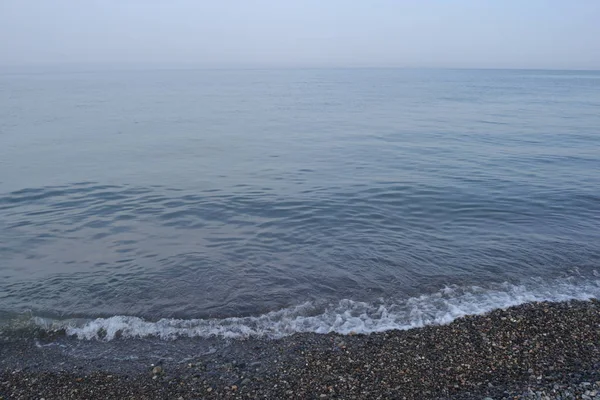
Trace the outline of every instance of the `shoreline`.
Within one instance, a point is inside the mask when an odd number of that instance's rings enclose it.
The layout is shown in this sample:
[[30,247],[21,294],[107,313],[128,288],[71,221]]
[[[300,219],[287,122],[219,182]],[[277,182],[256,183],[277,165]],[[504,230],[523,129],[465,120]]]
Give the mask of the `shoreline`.
[[[260,398],[357,398],[396,398],[417,399],[440,398],[555,398],[567,396],[571,398],[600,398],[600,301],[591,300],[554,303],[529,303],[480,315],[462,317],[447,325],[429,326],[403,331],[390,331],[365,335],[350,335],[302,333],[276,340],[262,339],[233,340],[215,350],[213,342],[190,339],[167,342],[156,340],[117,340],[110,342],[91,342],[65,338],[0,342],[0,399],[54,398],[67,399],[133,398],[137,399]],[[134,359],[104,359],[86,350],[102,348],[123,351],[134,346],[145,346],[147,355]]]

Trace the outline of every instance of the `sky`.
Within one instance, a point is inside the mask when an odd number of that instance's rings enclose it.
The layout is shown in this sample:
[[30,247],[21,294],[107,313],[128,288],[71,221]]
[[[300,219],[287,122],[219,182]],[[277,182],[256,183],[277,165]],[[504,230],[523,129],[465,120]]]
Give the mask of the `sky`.
[[600,0],[121,0],[0,0],[0,66],[68,65],[145,65],[211,67],[408,67],[600,69]]

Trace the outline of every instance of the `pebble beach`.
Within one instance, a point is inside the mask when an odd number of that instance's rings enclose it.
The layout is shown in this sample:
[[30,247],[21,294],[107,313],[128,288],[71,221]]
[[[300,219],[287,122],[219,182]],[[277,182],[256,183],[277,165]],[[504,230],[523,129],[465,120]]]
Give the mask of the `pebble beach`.
[[108,363],[64,354],[50,346],[56,338],[48,337],[34,341],[7,340],[0,346],[0,399],[202,399],[206,398],[249,399],[486,399],[600,399],[600,302],[592,300],[555,303],[530,303],[477,316],[466,316],[444,326],[432,326],[404,331],[390,331],[366,335],[298,334],[278,340],[260,339],[237,340],[225,349],[183,360],[179,359],[151,363],[144,359]]

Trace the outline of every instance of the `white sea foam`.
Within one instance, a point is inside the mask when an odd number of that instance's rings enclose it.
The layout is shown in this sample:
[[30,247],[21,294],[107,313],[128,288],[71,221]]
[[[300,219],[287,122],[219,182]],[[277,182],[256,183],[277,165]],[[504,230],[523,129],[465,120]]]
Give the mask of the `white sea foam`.
[[162,319],[155,322],[132,316],[116,316],[85,321],[51,321],[38,319],[37,323],[48,329],[64,329],[67,334],[82,339],[92,339],[111,340],[119,337],[128,338],[159,337],[163,339],[174,339],[182,337],[212,337],[231,338],[264,337],[279,338],[301,332],[327,333],[334,332],[342,334],[379,332],[396,329],[403,330],[435,324],[446,324],[462,316],[481,314],[497,309],[537,301],[587,300],[600,297],[600,280],[588,280],[576,284],[568,280],[549,283],[540,282],[520,285],[504,284],[492,288],[472,287],[447,287],[435,293],[393,302],[366,303],[347,299],[324,308],[308,303],[256,316],[218,319]]

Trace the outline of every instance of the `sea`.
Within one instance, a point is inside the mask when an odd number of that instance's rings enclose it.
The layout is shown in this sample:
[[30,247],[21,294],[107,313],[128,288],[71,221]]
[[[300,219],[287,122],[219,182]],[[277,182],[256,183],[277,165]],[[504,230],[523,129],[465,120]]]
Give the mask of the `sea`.
[[302,332],[356,334],[449,323],[456,318],[529,302],[600,298],[600,71],[424,69],[261,69],[127,68],[0,69],[0,337],[36,335],[42,332],[57,332],[78,342],[199,339],[232,340],[256,337],[276,339]]

